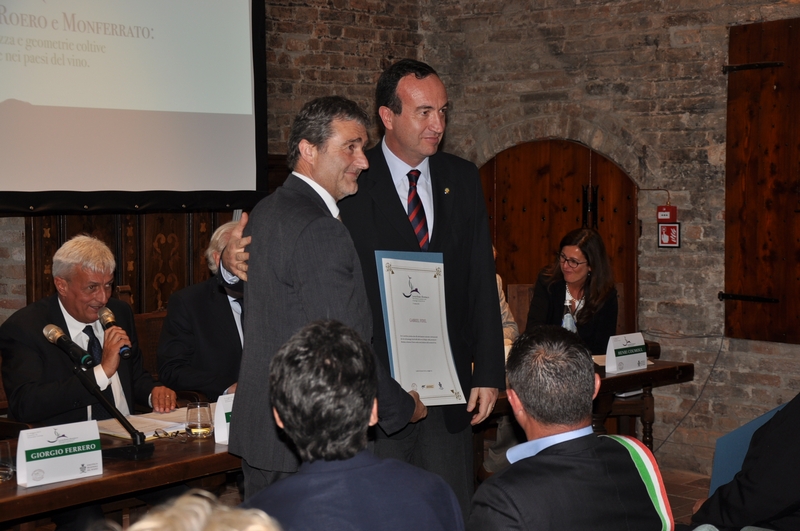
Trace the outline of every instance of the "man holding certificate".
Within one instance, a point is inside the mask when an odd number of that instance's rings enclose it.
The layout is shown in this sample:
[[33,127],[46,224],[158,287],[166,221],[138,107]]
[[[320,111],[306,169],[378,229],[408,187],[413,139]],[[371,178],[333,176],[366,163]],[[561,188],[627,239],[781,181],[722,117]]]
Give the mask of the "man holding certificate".
[[[391,364],[395,375],[438,370],[446,377],[449,363],[454,369],[452,405],[430,407],[427,418],[394,434],[378,431],[376,455],[410,462],[442,476],[454,490],[466,516],[473,489],[471,426],[484,421],[492,410],[499,389],[504,387],[503,338],[487,214],[477,168],[470,162],[437,150],[445,130],[448,101],[444,84],[429,65],[405,58],[389,67],[379,78],[375,102],[385,130],[384,140],[366,153],[370,166],[358,178],[358,193],[340,202],[341,216],[352,236],[361,261],[373,319],[373,346],[382,362]],[[442,360],[439,364],[412,359],[421,350]],[[434,387],[433,391],[449,392],[446,382],[438,380],[417,384]],[[406,364],[429,363],[425,368],[404,366],[397,353],[407,355]],[[382,252],[380,269],[375,252]],[[384,303],[391,318],[385,320]],[[464,394],[459,402],[456,387]]]

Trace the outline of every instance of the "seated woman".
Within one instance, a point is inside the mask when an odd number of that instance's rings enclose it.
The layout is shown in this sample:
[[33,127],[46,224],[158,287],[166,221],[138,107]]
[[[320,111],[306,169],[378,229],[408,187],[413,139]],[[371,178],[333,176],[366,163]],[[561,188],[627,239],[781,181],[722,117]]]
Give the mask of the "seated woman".
[[581,228],[570,232],[560,241],[560,249],[554,262],[539,273],[528,315],[526,330],[540,324],[559,325],[578,334],[592,353],[605,353],[609,337],[615,334],[618,309],[617,298],[612,269],[602,239],[594,229]]

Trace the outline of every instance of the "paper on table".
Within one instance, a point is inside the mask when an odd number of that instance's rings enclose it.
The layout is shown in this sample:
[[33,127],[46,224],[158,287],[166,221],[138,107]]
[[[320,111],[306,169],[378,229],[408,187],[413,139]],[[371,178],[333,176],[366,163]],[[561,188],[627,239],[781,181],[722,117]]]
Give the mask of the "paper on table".
[[[154,433],[156,429],[161,429],[168,432],[181,431],[185,430],[186,408],[180,408],[168,413],[158,413],[154,412],[141,415],[132,415],[125,418],[139,431],[145,434],[146,438],[150,439],[154,438]],[[98,421],[99,433],[126,439],[130,439],[130,435],[118,421],[114,418],[105,420]],[[214,411],[216,404],[212,402],[211,406],[213,419]]]

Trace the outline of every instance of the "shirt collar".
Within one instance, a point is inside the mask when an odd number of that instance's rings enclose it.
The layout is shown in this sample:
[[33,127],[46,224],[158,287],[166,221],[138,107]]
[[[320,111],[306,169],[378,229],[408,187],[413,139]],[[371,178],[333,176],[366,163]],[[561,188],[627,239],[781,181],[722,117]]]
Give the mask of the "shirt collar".
[[292,174],[304,181],[307,184],[322,198],[333,217],[338,218],[339,216],[339,209],[336,201],[331,194],[315,181],[312,179],[293,170]]
[[547,448],[554,445],[588,435],[592,434],[593,430],[591,425],[579,429],[561,433],[554,435],[533,440],[523,443],[511,448],[507,452],[507,457],[510,463],[514,463],[523,459],[534,456]]
[[415,169],[419,170],[421,174],[420,179],[424,181],[430,181],[429,158],[427,157],[417,166],[414,167],[410,166],[396,156],[396,155],[386,146],[385,135],[381,143],[381,148],[392,176],[392,179],[396,187],[399,180],[404,181],[406,188],[408,185],[408,179],[407,175],[410,170]]
[[[84,347],[88,344],[88,337],[82,332],[87,325],[87,323],[82,323],[73,318],[65,308],[59,297],[58,302],[63,316],[67,325],[68,330],[66,332],[75,342]],[[104,333],[98,319],[92,323],[88,323],[93,329],[97,338],[100,340],[101,344]]]

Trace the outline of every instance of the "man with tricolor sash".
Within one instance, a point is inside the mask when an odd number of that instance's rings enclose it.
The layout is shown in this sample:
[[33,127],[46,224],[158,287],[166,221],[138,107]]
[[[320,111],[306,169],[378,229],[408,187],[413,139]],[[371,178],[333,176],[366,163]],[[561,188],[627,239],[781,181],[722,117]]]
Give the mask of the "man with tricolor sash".
[[516,419],[529,440],[507,451],[510,467],[486,480],[474,495],[467,530],[518,529],[591,529],[595,531],[647,530],[673,530],[674,522],[658,467],[651,452],[637,440],[629,437],[594,435],[591,424],[592,402],[601,385],[590,354],[575,334],[556,326],[539,326],[527,332],[514,343],[507,362],[508,400]]

